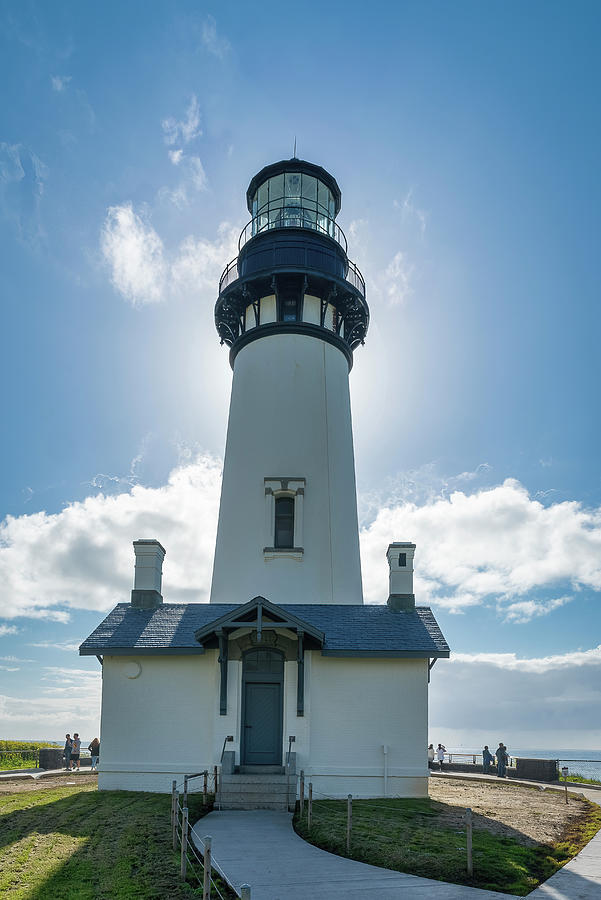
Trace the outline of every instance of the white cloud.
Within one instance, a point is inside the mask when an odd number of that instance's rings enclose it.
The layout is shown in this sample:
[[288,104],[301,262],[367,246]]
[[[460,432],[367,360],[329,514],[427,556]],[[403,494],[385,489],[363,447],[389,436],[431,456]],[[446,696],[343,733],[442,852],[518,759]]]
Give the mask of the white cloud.
[[184,146],[202,134],[200,127],[200,110],[197,97],[193,95],[188,106],[184,119],[178,120],[173,117],[168,117],[162,121],[162,126],[165,143],[170,146],[181,142]]
[[48,173],[47,167],[39,157],[23,144],[10,144],[0,141],[0,207],[14,224],[21,239],[36,243],[43,235],[40,217],[40,206]]
[[29,698],[0,695],[0,732],[5,735],[19,735],[20,739],[61,740],[66,732],[80,732],[84,746],[98,733],[100,717],[101,678],[99,666],[98,671],[79,668],[45,667],[42,676],[42,697]]
[[38,648],[51,649],[67,652],[78,652],[81,641],[79,638],[78,640],[68,641],[46,641],[29,643],[29,646]]
[[406,255],[402,251],[398,251],[385,269],[385,287],[384,289],[389,305],[394,306],[401,304],[409,297],[412,292],[411,282],[414,271],[414,266],[408,262]]
[[417,207],[413,201],[413,188],[411,188],[402,202],[395,200],[392,202],[394,207],[401,210],[403,220],[412,219],[416,219],[422,236],[425,232],[427,224],[427,213],[423,210]]
[[467,664],[472,665],[486,665],[508,670],[541,674],[555,670],[560,670],[575,667],[601,666],[601,644],[596,647],[585,651],[580,650],[537,658],[518,658],[515,653],[477,653],[473,654],[461,653],[452,653],[451,660],[453,665]]
[[140,305],[159,302],[164,299],[167,273],[164,257],[163,242],[151,225],[134,212],[131,202],[119,206],[115,206],[108,209],[101,236],[101,247],[104,258],[111,268],[113,284],[122,295],[134,305]]
[[0,664],[0,671],[13,672],[15,672],[20,671],[20,667],[8,666]]
[[[122,296],[135,306],[162,301],[189,290],[196,290],[205,286],[213,289],[225,265],[236,255],[239,229],[226,222],[219,224],[217,237],[214,241],[188,236],[171,256],[166,252],[162,240],[152,226],[134,211],[131,202],[109,209],[101,233],[101,250],[106,264],[110,267],[112,283]],[[120,477],[99,473],[96,487],[107,481],[121,481]],[[205,175],[199,160],[196,173],[200,185]]]
[[218,229],[218,237],[214,242],[202,238],[196,239],[190,236],[183,241],[171,269],[172,282],[175,290],[186,290],[204,288],[214,288],[226,264],[237,255],[237,245],[239,230],[228,223],[222,223]]
[[521,623],[529,622],[533,618],[539,617],[547,614],[571,601],[573,598],[568,595],[548,600],[538,600],[532,599],[514,602],[510,603],[504,607],[503,612],[506,621]]
[[[7,517],[0,526],[0,580],[3,585],[3,616],[8,619],[18,616],[49,617],[67,622],[70,608],[107,610],[116,603],[128,600],[133,578],[133,540],[142,537],[158,537],[168,551],[165,563],[164,593],[168,602],[207,601],[211,575],[220,485],[220,461],[200,455],[192,462],[174,469],[165,485],[158,488],[147,488],[137,485],[128,492],[110,496],[100,494],[70,505],[55,515],[40,512],[29,516]],[[0,634],[16,633],[16,626],[0,625]]]
[[186,156],[181,149],[169,152],[170,161],[181,170],[185,178],[174,188],[162,187],[158,193],[159,199],[166,199],[181,209],[190,202],[190,190],[197,192],[206,191],[208,184],[208,179],[202,163],[198,156]]
[[378,251],[371,245],[370,238],[369,222],[365,219],[360,218],[351,221],[348,230],[349,243],[370,288],[371,295],[386,302],[388,306],[393,307],[403,304],[413,294],[413,282],[415,274],[415,268],[404,251],[398,250],[390,260],[385,264],[378,260]]
[[229,41],[218,34],[216,20],[209,14],[203,24],[201,37],[203,46],[212,54],[220,59],[224,58],[231,48]]
[[492,745],[503,739],[511,752],[526,748],[547,749],[548,753],[561,748],[598,748],[601,738],[601,644],[595,648],[536,658],[518,658],[515,653],[453,653],[449,661],[440,660],[433,670],[430,688],[430,740],[444,741],[447,747],[469,746],[471,750],[478,750],[486,743]]
[[[4,636],[18,633],[19,629],[15,626],[11,625],[7,625],[1,624],[0,627],[0,637]],[[2,551],[0,547],[0,554]]]
[[412,540],[417,544],[415,585],[418,602],[437,604],[456,612],[467,606],[493,602],[510,621],[524,622],[549,612],[568,601],[567,594],[551,600],[528,597],[529,593],[552,590],[561,585],[576,590],[584,588],[601,590],[601,509],[588,509],[574,501],[545,505],[531,497],[519,482],[509,479],[502,484],[469,494],[456,490],[448,496],[419,504],[408,501],[382,507],[372,523],[362,530],[361,538],[366,600],[373,603],[382,602],[387,595],[387,573],[381,562],[383,551],[391,540]]
[[[542,506],[517,481],[507,480],[504,484],[480,489],[469,495],[457,490],[424,502],[402,501],[383,506],[361,534],[365,602],[384,603],[388,594],[388,573],[384,553],[390,541],[410,539],[417,543],[415,584],[417,600],[457,612],[479,604],[496,605],[507,621],[519,623],[551,612],[571,599],[565,592],[549,599],[547,593],[560,583],[571,583],[572,589],[601,589],[601,509],[587,509],[575,501]],[[131,542],[138,537],[157,537],[167,548],[164,587],[167,601],[206,600],[210,579],[220,484],[220,460],[201,455],[191,461],[184,458],[163,487],[151,488],[135,485],[125,493],[92,496],[52,516],[43,512],[6,519],[0,526],[0,579],[5,587],[5,619],[21,615],[45,615],[66,622],[71,607],[104,610],[127,598],[132,581],[133,558]],[[215,265],[221,265],[223,246],[218,252],[213,243],[191,240],[173,277],[185,284],[213,283]],[[220,236],[224,245],[236,235],[225,227]],[[4,634],[15,627],[3,625]]]
[[73,76],[62,76],[58,75],[56,76],[52,76],[51,79],[52,89],[57,92],[63,92],[71,81]]

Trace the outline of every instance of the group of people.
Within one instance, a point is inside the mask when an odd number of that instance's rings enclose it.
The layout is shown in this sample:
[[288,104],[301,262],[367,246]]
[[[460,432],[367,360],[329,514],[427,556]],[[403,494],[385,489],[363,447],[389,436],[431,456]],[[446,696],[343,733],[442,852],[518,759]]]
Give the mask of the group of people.
[[440,742],[435,751],[433,744],[429,744],[427,752],[428,762],[429,767],[432,767],[436,758],[440,769],[443,769],[444,756],[446,752],[446,748]]
[[[484,774],[490,774],[491,766],[496,763],[497,773],[498,777],[506,777],[506,769],[509,759],[507,748],[501,741],[494,755],[489,750],[488,745],[485,745],[482,753]],[[427,752],[429,767],[433,767],[435,759],[442,771],[446,749],[440,742],[435,751],[434,744],[429,744]]]
[[[73,738],[68,732],[65,737],[65,742],[63,754],[65,765],[65,769],[68,771],[80,772],[80,765],[81,743],[78,733],[74,733]],[[97,771],[100,751],[100,742],[98,738],[94,738],[88,746],[91,756],[91,771]]]
[[491,765],[495,765],[495,758],[498,777],[506,777],[506,768],[509,761],[509,756],[507,748],[501,741],[494,755],[489,750],[488,745],[485,745],[482,752],[483,764],[483,770],[484,774],[490,774]]

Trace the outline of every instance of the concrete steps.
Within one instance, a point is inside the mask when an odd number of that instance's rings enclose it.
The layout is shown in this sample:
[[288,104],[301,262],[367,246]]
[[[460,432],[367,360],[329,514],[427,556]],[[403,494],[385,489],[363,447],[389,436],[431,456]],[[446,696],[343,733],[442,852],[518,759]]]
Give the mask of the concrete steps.
[[248,810],[257,809],[286,810],[294,805],[296,798],[296,777],[269,771],[261,774],[243,772],[228,774],[222,774],[216,801],[217,807],[223,809],[237,809]]

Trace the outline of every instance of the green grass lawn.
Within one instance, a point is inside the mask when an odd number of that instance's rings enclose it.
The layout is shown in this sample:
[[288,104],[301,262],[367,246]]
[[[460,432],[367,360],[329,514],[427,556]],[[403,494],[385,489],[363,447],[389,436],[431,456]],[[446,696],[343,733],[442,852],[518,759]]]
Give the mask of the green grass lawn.
[[[356,860],[424,877],[524,896],[576,854],[601,827],[601,808],[585,802],[586,816],[565,835],[563,841],[552,846],[527,846],[516,838],[496,835],[485,830],[473,828],[473,877],[468,877],[466,870],[466,832],[441,826],[436,822],[446,805],[432,799],[353,800],[353,825],[350,857]],[[302,818],[296,813],[294,823],[296,831],[304,838],[317,846],[346,857],[346,801],[321,800],[313,803],[313,821],[311,831],[307,828],[307,804]]]
[[[578,773],[573,773],[569,772],[567,781],[572,782],[580,783],[584,784],[601,785],[601,781],[597,779],[590,778],[583,776]],[[560,779],[561,782],[563,779]]]
[[[9,794],[0,794],[0,896],[9,900],[104,900],[110,898],[145,900],[177,900],[199,896],[197,889],[179,879],[179,854],[172,851],[170,821],[170,796],[116,791],[98,792],[94,783]],[[192,823],[202,815],[202,796],[191,795],[189,799],[190,819]],[[226,899],[236,896],[218,881],[221,892]]]

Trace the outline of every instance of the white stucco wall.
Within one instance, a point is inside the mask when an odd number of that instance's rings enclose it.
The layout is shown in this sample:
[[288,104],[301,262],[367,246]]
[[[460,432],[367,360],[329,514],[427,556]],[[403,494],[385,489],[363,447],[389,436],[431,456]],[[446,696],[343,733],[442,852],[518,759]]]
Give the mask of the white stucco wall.
[[170,791],[173,778],[181,781],[182,776],[211,767],[218,758],[215,743],[215,713],[219,703],[217,651],[208,651],[205,655],[181,656],[104,656],[103,669],[99,789],[117,789],[159,791]]
[[[427,659],[374,659],[322,657],[316,650],[305,656],[305,716],[297,717],[297,663],[285,662],[282,758],[284,764],[289,736],[294,734],[297,771],[304,770],[306,782],[312,781],[316,798],[321,793],[332,797],[427,796]],[[232,659],[228,664],[228,715],[219,715],[219,667],[216,650],[203,655],[193,656],[104,657],[99,788],[169,792],[173,778],[181,782],[184,776],[219,764],[226,735],[235,737],[225,748],[235,752],[236,763],[240,764],[242,661]],[[387,748],[387,780],[384,784],[385,744]],[[191,784],[191,790],[202,788],[201,780]]]
[[[275,603],[362,603],[362,596],[354,463],[347,359],[339,349],[319,339],[300,334],[280,334],[261,338],[241,349],[235,360],[211,598],[212,603],[246,602],[259,593]],[[304,478],[306,482],[303,500],[303,558],[265,556],[265,477]]]
[[427,659],[372,659],[323,657],[317,652],[307,653],[307,715],[311,724],[308,745],[297,744],[298,767],[305,770],[306,780],[311,780],[316,790],[331,796],[384,796],[384,746],[388,747],[386,792],[388,796],[427,796],[427,764],[426,760],[428,703],[427,684]]

